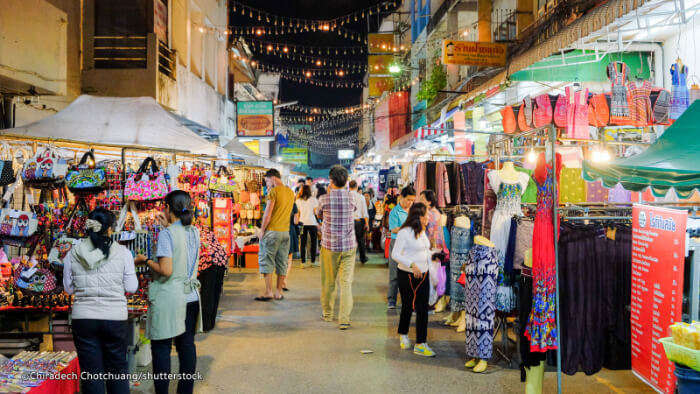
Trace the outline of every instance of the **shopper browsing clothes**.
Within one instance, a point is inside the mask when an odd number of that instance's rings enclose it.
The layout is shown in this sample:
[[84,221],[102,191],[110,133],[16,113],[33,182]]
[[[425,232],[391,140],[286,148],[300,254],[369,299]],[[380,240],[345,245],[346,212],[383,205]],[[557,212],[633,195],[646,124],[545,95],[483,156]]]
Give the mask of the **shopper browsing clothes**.
[[338,316],[339,328],[343,330],[350,328],[350,316],[353,306],[352,288],[355,260],[355,236],[353,222],[353,214],[356,208],[350,193],[346,188],[348,173],[344,166],[336,165],[331,168],[329,175],[331,182],[329,192],[319,198],[319,209],[322,217],[321,262],[321,270],[322,291],[321,295],[322,313],[322,319],[329,322],[333,320],[336,284],[337,279],[340,289],[340,303]]
[[296,202],[300,215],[299,220],[302,227],[300,250],[300,254],[302,267],[309,267],[306,265],[307,257],[306,253],[307,249],[307,240],[309,247],[309,257],[311,262],[309,266],[316,264],[317,241],[318,227],[318,223],[316,216],[317,209],[319,205],[318,201],[311,193],[311,187],[308,185],[304,185]]
[[392,257],[392,252],[397,235],[408,215],[408,211],[417,196],[412,186],[407,186],[402,189],[398,198],[398,203],[391,211],[388,218],[388,224],[391,235],[391,242],[389,248],[389,288],[387,297],[388,301],[388,309],[396,309],[398,289],[398,280],[397,263]]
[[[280,172],[275,169],[270,169],[264,175],[268,190],[268,199],[259,233],[259,270],[264,277],[265,291],[262,295],[255,298],[256,301],[269,301],[273,299],[283,300],[282,292],[288,267],[287,263],[290,250],[290,221],[295,197],[293,191],[282,183]],[[276,287],[273,292],[272,276],[275,272],[277,276]]]
[[414,353],[423,356],[432,357],[436,355],[426,343],[427,332],[430,284],[430,280],[428,271],[431,258],[430,242],[425,230],[429,219],[426,205],[422,203],[416,203],[411,206],[406,220],[398,232],[391,256],[398,265],[398,280],[402,303],[398,332],[400,336],[400,343],[401,349],[407,349],[411,346],[408,335],[412,312],[416,312],[416,344],[414,348]]
[[201,318],[197,274],[200,245],[200,233],[192,224],[194,215],[189,194],[185,191],[177,190],[168,194],[165,199],[165,212],[160,217],[160,224],[166,228],[159,233],[156,255],[158,262],[147,260],[147,264],[155,274],[148,290],[149,303],[146,332],[151,344],[155,393],[164,394],[168,392],[169,380],[163,376],[171,373],[171,349],[174,341],[178,356],[180,373],[190,378],[178,381],[177,393],[192,393],[196,363],[195,333],[201,332],[202,322]]
[[366,254],[366,234],[369,229],[369,218],[366,200],[358,191],[357,181],[353,180],[349,182],[350,194],[356,208],[353,215],[354,223],[355,235],[361,263],[364,264],[368,261]]
[[[64,260],[63,283],[66,293],[75,295],[71,313],[73,336],[81,371],[93,374],[105,373],[124,374],[128,372],[127,356],[127,301],[124,292],[136,292],[138,285],[133,256],[126,248],[112,241],[110,237],[115,220],[114,214],[103,208],[97,208],[89,214],[86,223],[87,237],[74,247]],[[118,380],[87,379],[82,382],[81,392],[88,394],[105,392],[105,384],[108,393],[129,393],[129,383],[126,379]],[[136,260],[145,261],[145,257],[139,255]]]

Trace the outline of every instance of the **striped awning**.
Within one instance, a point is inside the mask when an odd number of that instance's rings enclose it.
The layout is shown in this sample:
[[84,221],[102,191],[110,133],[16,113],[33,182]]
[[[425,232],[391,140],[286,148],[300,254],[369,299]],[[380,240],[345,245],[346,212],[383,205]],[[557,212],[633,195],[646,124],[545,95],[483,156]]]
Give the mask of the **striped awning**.
[[424,126],[414,131],[414,136],[416,140],[430,139],[436,136],[442,135],[447,133],[453,129],[440,128],[445,126],[427,128],[429,127]]

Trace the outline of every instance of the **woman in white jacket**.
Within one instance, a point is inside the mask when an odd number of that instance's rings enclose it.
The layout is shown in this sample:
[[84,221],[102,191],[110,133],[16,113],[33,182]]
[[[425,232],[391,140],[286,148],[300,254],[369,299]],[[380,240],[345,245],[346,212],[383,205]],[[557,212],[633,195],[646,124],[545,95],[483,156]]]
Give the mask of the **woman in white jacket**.
[[430,242],[426,234],[425,229],[428,222],[427,207],[422,203],[416,203],[411,206],[406,219],[399,231],[391,255],[398,265],[398,283],[402,301],[402,305],[398,332],[400,336],[400,344],[402,349],[409,349],[411,344],[408,336],[411,316],[414,310],[416,314],[416,344],[414,348],[414,354],[431,357],[436,355],[426,343],[430,286],[429,268],[432,258]]

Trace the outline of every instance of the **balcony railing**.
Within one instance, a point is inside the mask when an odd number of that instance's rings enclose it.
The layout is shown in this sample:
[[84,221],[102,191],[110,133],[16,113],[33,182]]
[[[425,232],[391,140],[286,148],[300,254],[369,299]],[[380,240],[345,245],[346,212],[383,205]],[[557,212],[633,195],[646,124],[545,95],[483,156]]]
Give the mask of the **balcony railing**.
[[176,51],[170,48],[162,41],[158,40],[158,70],[163,74],[171,78],[172,79],[176,79]]
[[114,69],[125,68],[147,68],[147,36],[94,36],[94,68]]
[[516,11],[512,9],[495,9],[492,13],[492,22],[493,42],[508,42],[516,40],[517,36],[517,24]]

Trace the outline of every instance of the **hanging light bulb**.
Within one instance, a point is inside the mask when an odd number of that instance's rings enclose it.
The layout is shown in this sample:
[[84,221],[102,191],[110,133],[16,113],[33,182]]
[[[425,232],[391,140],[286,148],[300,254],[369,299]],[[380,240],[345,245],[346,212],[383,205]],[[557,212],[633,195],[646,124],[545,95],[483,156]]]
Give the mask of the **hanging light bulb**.
[[317,60],[316,63],[317,66],[321,66],[322,63],[321,60]]
[[257,29],[255,33],[257,36],[261,36],[263,33],[262,29]]
[[309,78],[311,77],[311,72],[309,71],[308,70],[305,74],[306,77]]
[[345,74],[343,70],[339,70],[338,73],[338,75],[342,77]]
[[535,151],[532,147],[528,152],[527,156],[527,160],[528,162],[533,164],[536,163],[537,159],[537,156]]
[[283,46],[283,51],[284,53],[288,53],[289,50],[287,46],[285,46],[284,48]]
[[273,46],[272,45],[268,45],[266,49],[268,50],[266,51],[271,51],[273,50]]

